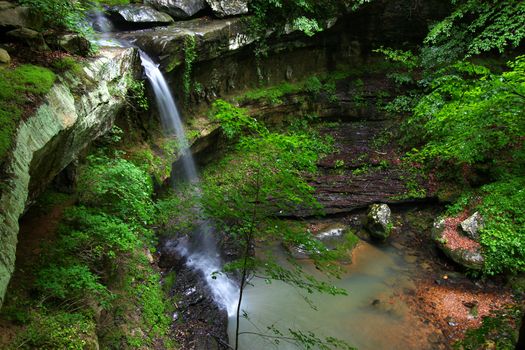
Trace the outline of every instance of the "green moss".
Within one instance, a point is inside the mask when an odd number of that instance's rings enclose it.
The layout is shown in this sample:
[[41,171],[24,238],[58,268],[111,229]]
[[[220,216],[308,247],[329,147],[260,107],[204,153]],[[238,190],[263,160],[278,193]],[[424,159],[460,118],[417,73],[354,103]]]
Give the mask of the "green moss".
[[56,78],[55,74],[48,69],[32,65],[22,65],[14,69],[8,68],[0,68],[0,162],[5,157],[12,144],[14,134],[18,123],[23,114],[24,108],[28,108],[35,101],[29,98],[31,95],[42,96],[50,90]]
[[66,57],[59,58],[52,62],[51,66],[59,73],[69,71],[78,76],[81,76],[83,73],[83,66],[72,57],[70,57],[66,56]]
[[298,84],[293,84],[285,82],[275,86],[262,88],[250,91],[238,98],[242,101],[251,100],[258,101],[263,100],[271,104],[276,105],[282,103],[282,97],[288,94],[295,93],[301,91],[302,87]]

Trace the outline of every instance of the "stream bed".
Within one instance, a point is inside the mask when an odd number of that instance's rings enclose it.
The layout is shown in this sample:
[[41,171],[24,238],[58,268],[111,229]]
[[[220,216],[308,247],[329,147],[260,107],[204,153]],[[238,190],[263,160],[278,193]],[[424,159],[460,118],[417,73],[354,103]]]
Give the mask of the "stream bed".
[[[440,346],[429,342],[435,328],[421,318],[407,302],[415,293],[417,276],[421,274],[420,265],[416,263],[417,258],[392,243],[371,243],[362,240],[352,253],[352,263],[344,266],[341,278],[332,282],[335,286],[345,289],[349,294],[345,296],[333,296],[326,294],[318,294],[308,295],[318,310],[311,308],[296,288],[279,281],[268,284],[262,280],[253,279],[252,286],[247,287],[242,308],[248,314],[249,320],[241,319],[241,332],[263,333],[272,336],[272,332],[267,330],[269,326],[285,331],[289,328],[306,332],[311,331],[321,338],[329,336],[347,341],[350,345],[362,350],[373,349],[436,349]],[[240,335],[240,349],[260,350],[265,349],[299,349],[295,344],[282,340],[277,344],[270,339],[251,334]],[[307,259],[300,262],[304,270],[320,279],[326,279]],[[284,248],[278,246],[272,248],[274,254],[285,264],[287,254]],[[229,317],[229,335],[231,343],[235,336],[235,317]]]

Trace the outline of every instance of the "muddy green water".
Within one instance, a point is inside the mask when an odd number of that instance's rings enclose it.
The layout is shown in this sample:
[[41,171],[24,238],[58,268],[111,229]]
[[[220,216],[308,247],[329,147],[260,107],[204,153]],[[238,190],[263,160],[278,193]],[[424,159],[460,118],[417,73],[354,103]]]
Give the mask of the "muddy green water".
[[[418,349],[432,349],[427,340],[430,330],[409,307],[406,301],[406,295],[413,292],[415,288],[413,277],[418,271],[414,261],[392,246],[388,245],[373,245],[363,242],[353,251],[353,263],[347,266],[346,271],[340,280],[336,280],[334,284],[349,291],[347,296],[309,295],[319,310],[311,309],[296,289],[278,281],[269,285],[260,280],[253,280],[254,286],[247,288],[242,308],[248,313],[250,321],[241,320],[241,330],[247,332],[259,332],[269,334],[266,330],[270,324],[283,331],[289,328],[305,331],[312,331],[321,336],[333,336],[344,340],[360,350],[397,349],[401,350]],[[298,347],[285,341],[276,344],[257,336],[245,334],[240,336],[240,349],[247,350],[280,349],[298,349]],[[319,273],[306,261],[302,262],[304,269],[318,277]],[[234,339],[235,319],[231,318],[229,324],[229,333],[232,343]],[[277,253],[282,259],[285,255],[284,250],[278,249]]]

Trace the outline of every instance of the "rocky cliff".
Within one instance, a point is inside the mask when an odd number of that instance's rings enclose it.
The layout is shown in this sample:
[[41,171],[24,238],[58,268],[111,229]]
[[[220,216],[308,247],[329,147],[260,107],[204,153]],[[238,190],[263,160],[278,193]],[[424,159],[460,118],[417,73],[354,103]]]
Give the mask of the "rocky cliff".
[[78,154],[92,141],[109,130],[118,111],[124,104],[128,81],[127,76],[135,71],[136,58],[135,49],[103,49],[97,57],[86,64],[81,75],[66,74],[60,78],[47,95],[44,102],[34,114],[20,123],[17,130],[13,149],[2,170],[4,174],[0,192],[0,274],[0,307],[15,265],[15,256],[19,226],[18,221],[28,205],[51,181],[54,177],[76,158]]

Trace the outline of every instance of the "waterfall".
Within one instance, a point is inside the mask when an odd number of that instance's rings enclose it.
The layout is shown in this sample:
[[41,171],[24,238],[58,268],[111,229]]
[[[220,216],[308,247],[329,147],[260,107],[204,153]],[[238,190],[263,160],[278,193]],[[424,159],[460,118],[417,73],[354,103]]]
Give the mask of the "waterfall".
[[94,35],[90,39],[96,43],[96,44],[102,47],[123,47],[130,46],[126,43],[123,43],[113,37],[112,33],[115,29],[111,21],[100,11],[96,11],[88,14],[88,21],[91,27],[94,31]]
[[[218,250],[212,227],[208,220],[201,220],[192,240],[185,238],[180,239],[175,249],[187,259],[187,265],[193,269],[199,271],[204,275],[205,279],[211,290],[215,301],[218,305],[227,310],[229,317],[236,313],[238,288],[225,274],[212,274],[221,270],[222,263]],[[158,67],[148,55],[141,51],[140,56],[147,77],[152,87],[164,130],[176,137],[179,143],[183,168],[186,179],[197,187],[196,193],[198,197],[200,193],[198,186],[199,180],[195,163],[191,153],[179,112],[168,85]]]

